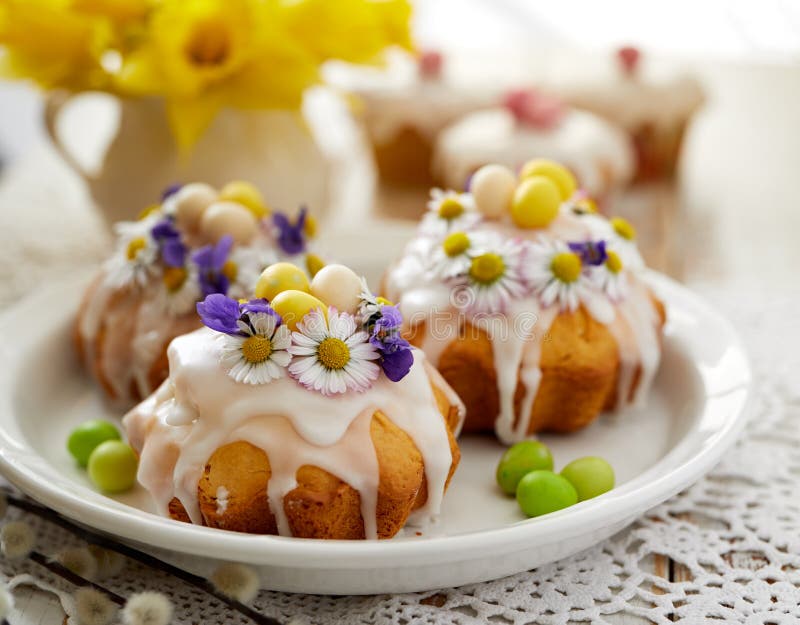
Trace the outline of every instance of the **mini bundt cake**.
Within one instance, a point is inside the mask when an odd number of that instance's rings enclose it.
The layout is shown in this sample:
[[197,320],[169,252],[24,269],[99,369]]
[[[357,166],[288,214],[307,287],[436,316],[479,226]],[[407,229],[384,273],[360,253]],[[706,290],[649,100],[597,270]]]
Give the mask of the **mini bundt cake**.
[[147,208],[139,221],[118,223],[116,248],[86,292],[78,313],[75,333],[76,343],[86,367],[111,399],[127,407],[150,394],[167,376],[166,347],[173,338],[201,326],[194,305],[209,293],[222,293],[245,298],[264,267],[283,259],[303,261],[312,273],[322,265],[318,257],[307,252],[307,238],[313,231],[314,224],[303,209],[295,222],[282,213],[271,214],[256,188],[245,182],[233,182],[218,191],[206,184],[196,183],[172,187],[165,192],[160,203]]
[[404,333],[411,343],[421,348],[466,405],[465,431],[494,430],[502,441],[511,443],[539,431],[571,432],[590,424],[601,411],[643,402],[659,364],[665,309],[643,280],[644,263],[636,247],[634,227],[620,218],[607,219],[597,213],[593,203],[578,190],[571,172],[556,162],[535,159],[523,167],[520,180],[504,166],[488,165],[475,172],[470,193],[434,191],[428,212],[401,259],[385,274],[384,293],[397,303],[406,321]]
[[517,90],[506,93],[503,105],[469,113],[450,125],[437,136],[433,159],[434,180],[445,187],[460,190],[465,189],[471,175],[486,164],[501,164],[516,171],[534,154],[564,163],[575,174],[581,187],[603,206],[609,203],[617,193],[627,185],[633,174],[634,153],[628,138],[621,130],[593,113],[572,108],[555,98],[533,90]]
[[168,348],[169,376],[159,389],[123,418],[129,440],[140,455],[138,480],[153,496],[159,513],[183,521],[241,532],[330,539],[392,538],[412,515],[421,523],[436,516],[460,455],[455,439],[464,416],[464,405],[427,359],[400,335],[402,319],[397,308],[374,296],[352,271],[340,265],[327,265],[309,285],[300,269],[282,262],[265,270],[255,292],[263,298],[238,301],[220,294],[209,295],[197,308],[206,327],[174,339]]

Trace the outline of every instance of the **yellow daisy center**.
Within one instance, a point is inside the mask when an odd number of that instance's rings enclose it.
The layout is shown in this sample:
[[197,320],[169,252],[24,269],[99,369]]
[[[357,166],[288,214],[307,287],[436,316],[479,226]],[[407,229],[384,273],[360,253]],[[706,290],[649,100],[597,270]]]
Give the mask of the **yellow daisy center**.
[[187,272],[184,268],[176,267],[170,267],[165,269],[162,280],[168,291],[173,292],[177,291],[184,283],[187,277]]
[[626,219],[619,217],[615,217],[611,219],[611,223],[614,230],[618,235],[627,240],[634,240],[636,237],[636,230]]
[[313,238],[317,235],[318,227],[317,220],[311,215],[307,215],[304,224],[304,234],[309,238]]
[[490,285],[499,279],[504,275],[506,267],[503,259],[500,255],[493,253],[486,253],[475,257],[472,260],[469,272],[470,277],[476,282],[483,285]]
[[259,336],[249,336],[243,343],[241,349],[244,359],[248,362],[254,364],[261,363],[267,360],[273,351],[272,347],[271,340],[265,337]]
[[224,263],[221,271],[223,275],[228,278],[228,281],[235,282],[238,274],[238,266],[233,260],[229,260]]
[[131,261],[135,259],[138,255],[140,251],[146,247],[146,241],[144,237],[137,237],[130,241],[126,249],[126,255],[127,259]]
[[137,217],[138,220],[142,220],[149,216],[160,209],[161,205],[157,203],[149,205],[142,210]]
[[380,296],[376,297],[376,302],[381,305],[383,305],[392,306],[393,304],[390,300],[384,297]]
[[584,213],[590,213],[592,214],[597,213],[597,205],[595,201],[590,198],[583,198],[575,202],[574,206],[580,211]]
[[340,339],[333,337],[327,337],[319,344],[318,351],[318,359],[327,369],[343,369],[348,363],[350,359],[350,351],[345,342]]
[[576,254],[572,252],[562,252],[555,255],[551,261],[550,268],[554,276],[560,281],[566,283],[571,283],[576,281],[580,276],[582,265],[580,257]]
[[454,232],[446,237],[442,245],[445,254],[450,257],[455,257],[464,253],[470,246],[470,241],[468,236],[463,232]]
[[464,211],[464,207],[456,198],[448,197],[441,201],[438,211],[438,216],[449,221],[462,215]]
[[312,278],[325,266],[325,262],[318,256],[314,254],[309,253],[306,257],[306,267],[308,271]]
[[620,272],[622,270],[623,264],[619,256],[616,252],[612,251],[607,251],[607,258],[605,264],[606,268],[611,272],[615,274]]
[[191,63],[198,66],[216,66],[223,65],[229,56],[231,47],[231,40],[229,31],[217,21],[213,19],[209,19],[196,24],[185,48],[186,55]]

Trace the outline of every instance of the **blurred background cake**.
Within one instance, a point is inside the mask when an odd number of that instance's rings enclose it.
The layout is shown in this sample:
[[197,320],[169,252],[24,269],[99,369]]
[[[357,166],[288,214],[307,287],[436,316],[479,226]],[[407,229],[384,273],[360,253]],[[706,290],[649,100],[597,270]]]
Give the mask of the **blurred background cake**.
[[534,156],[561,160],[576,176],[580,187],[603,205],[628,184],[633,174],[634,156],[627,138],[618,128],[595,115],[566,105],[557,98],[534,90],[514,90],[504,94],[502,106],[465,115],[454,122],[438,135],[434,152],[433,169],[435,182],[444,188],[464,190],[471,175],[481,166],[492,163],[504,165],[517,171]]

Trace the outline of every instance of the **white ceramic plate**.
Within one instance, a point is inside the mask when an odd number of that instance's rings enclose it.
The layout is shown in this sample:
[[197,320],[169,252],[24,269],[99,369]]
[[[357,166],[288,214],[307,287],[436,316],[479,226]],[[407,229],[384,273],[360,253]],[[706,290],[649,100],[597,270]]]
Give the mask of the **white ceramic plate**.
[[246,535],[178,523],[152,514],[147,494],[141,488],[112,499],[96,492],[65,451],[67,432],[87,418],[120,418],[102,404],[81,369],[71,346],[72,323],[84,281],[55,286],[20,305],[2,318],[2,371],[0,375],[0,470],[11,481],[33,497],[64,514],[97,529],[140,544],[196,555],[261,565],[267,585],[275,590],[340,594],[399,592],[452,586],[501,577],[565,557],[606,538],[710,470],[743,429],[751,377],[746,356],[730,323],[685,288],[657,274],[650,274],[650,283],[667,304],[668,315],[663,362],[647,407],[620,415],[603,417],[586,430],[571,436],[544,436],[560,466],[577,457],[590,454],[605,456],[615,468],[619,486],[605,495],[538,519],[524,520],[514,500],[502,496],[494,484],[494,469],[503,447],[486,437],[462,439],[462,461],[446,499],[440,522],[419,536],[411,529],[391,541],[329,541]]

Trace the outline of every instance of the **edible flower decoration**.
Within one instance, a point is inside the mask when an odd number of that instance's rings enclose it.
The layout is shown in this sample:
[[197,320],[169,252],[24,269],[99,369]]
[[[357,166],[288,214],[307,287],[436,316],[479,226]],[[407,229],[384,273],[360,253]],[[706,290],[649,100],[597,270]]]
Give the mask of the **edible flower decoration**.
[[153,276],[157,275],[158,269],[156,262],[159,256],[158,242],[152,236],[151,226],[153,218],[142,221],[117,223],[114,228],[119,240],[117,252],[105,264],[106,277],[105,282],[113,288],[124,288],[130,286],[138,288],[144,288]]
[[197,304],[197,311],[206,326],[222,334],[222,350],[221,363],[231,378],[238,382],[255,385],[265,383],[285,376],[287,367],[291,359],[288,349],[291,343],[291,332],[282,322],[281,318],[264,299],[255,299],[240,303],[219,293],[213,293]]
[[[308,209],[304,206],[300,210],[297,218],[293,221],[285,214],[277,211],[273,216],[272,220],[274,225],[277,230],[277,240],[278,244],[284,253],[291,256],[300,254],[306,251],[306,241],[313,233],[313,222],[308,214]],[[312,230],[311,234],[308,230]]]
[[531,247],[532,262],[528,269],[528,278],[534,292],[546,308],[557,303],[562,310],[575,311],[588,292],[582,255],[563,242],[543,238]]
[[172,219],[166,218],[157,223],[151,230],[151,235],[158,245],[162,261],[169,267],[183,267],[185,263],[187,249],[182,240],[180,231],[176,227]]
[[431,197],[427,205],[428,210],[421,222],[420,229],[423,234],[436,235],[442,235],[459,230],[469,230],[481,220],[481,216],[475,209],[475,205],[471,193],[461,193],[434,188],[431,192]]
[[228,264],[228,258],[233,245],[233,238],[229,235],[225,235],[215,244],[210,244],[199,249],[192,255],[192,259],[197,266],[199,271],[198,276],[202,293],[207,296],[215,293],[226,294],[230,285],[233,265]]
[[608,256],[606,249],[606,244],[604,240],[598,241],[572,242],[567,243],[570,250],[578,255],[585,266],[595,266],[602,265],[606,260]]
[[325,315],[321,309],[312,309],[297,323],[297,331],[292,333],[292,345],[287,349],[294,357],[289,367],[290,374],[304,386],[326,395],[334,395],[351,390],[362,392],[368,389],[381,372],[375,361],[381,356],[369,339],[367,332],[359,328],[354,316],[330,307]]
[[387,377],[394,382],[398,382],[409,372],[414,360],[410,343],[400,335],[403,319],[402,315],[399,309],[383,298],[375,296],[366,285],[366,281],[362,280],[361,303],[359,309],[362,322],[369,335],[369,341],[380,353],[380,365]]

